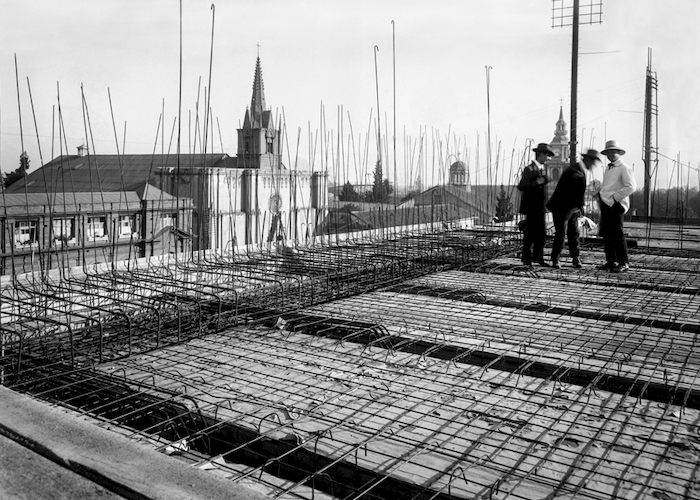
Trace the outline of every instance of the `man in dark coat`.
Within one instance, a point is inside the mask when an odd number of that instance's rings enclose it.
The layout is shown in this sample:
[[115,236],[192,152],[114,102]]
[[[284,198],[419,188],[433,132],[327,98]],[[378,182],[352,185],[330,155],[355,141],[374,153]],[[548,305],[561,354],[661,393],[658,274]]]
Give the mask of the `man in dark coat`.
[[569,167],[564,171],[547,205],[552,214],[555,232],[551,255],[553,267],[560,268],[559,258],[564,246],[564,238],[566,233],[568,242],[569,251],[574,268],[582,268],[582,263],[580,257],[578,220],[584,211],[584,198],[586,187],[586,171],[603,162],[597,150],[589,149],[576,164]]
[[545,143],[540,143],[533,151],[536,155],[534,160],[524,168],[517,188],[521,193],[520,213],[525,215],[523,235],[523,245],[521,260],[526,266],[531,267],[533,261],[544,267],[549,267],[544,258],[544,247],[546,235],[545,217],[546,211],[546,185],[549,181],[544,170],[544,166],[549,157],[555,156],[555,152]]

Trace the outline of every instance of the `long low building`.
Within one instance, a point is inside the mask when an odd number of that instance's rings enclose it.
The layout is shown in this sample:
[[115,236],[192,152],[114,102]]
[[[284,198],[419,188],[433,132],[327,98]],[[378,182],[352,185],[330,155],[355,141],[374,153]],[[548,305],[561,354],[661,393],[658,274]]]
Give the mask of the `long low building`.
[[0,199],[2,203],[0,249],[0,275],[11,275],[58,268],[67,268],[106,262],[113,262],[191,250],[191,233],[176,230],[178,219],[182,227],[190,228],[193,209],[191,199],[173,197],[146,183],[142,188],[133,191],[29,193],[23,194],[1,193]]

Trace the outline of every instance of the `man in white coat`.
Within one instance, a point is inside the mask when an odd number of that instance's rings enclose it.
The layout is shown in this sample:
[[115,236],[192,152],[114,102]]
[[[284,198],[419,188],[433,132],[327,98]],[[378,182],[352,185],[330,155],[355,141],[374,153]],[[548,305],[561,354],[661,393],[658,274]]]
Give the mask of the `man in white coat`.
[[627,245],[623,229],[623,219],[630,206],[630,196],[636,189],[636,183],[631,168],[620,158],[626,152],[618,146],[615,140],[606,141],[606,147],[601,153],[607,157],[610,162],[604,175],[600,190],[596,195],[599,201],[601,212],[600,234],[603,240],[606,262],[598,267],[598,269],[616,272],[625,272],[629,270],[629,262]]

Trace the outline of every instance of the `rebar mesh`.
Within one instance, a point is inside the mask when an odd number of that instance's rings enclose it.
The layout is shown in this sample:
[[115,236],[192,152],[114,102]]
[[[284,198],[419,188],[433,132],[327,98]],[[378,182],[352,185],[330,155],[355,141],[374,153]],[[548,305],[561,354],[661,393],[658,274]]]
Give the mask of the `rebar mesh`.
[[[466,231],[243,255],[220,256],[40,279],[17,280],[13,289],[3,290],[1,376],[4,385],[77,410],[107,427],[277,498],[700,498],[700,414],[698,286],[699,254],[632,249],[630,273],[612,274],[592,268],[530,271],[518,263],[512,243],[492,235]],[[590,261],[603,259],[593,246],[585,251]]]

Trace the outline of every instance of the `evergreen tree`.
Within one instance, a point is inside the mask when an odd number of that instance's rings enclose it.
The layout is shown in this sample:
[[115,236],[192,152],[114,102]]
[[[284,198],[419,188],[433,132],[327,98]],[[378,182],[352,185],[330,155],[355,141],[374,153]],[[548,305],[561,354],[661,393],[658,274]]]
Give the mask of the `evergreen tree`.
[[497,200],[496,211],[495,216],[496,222],[502,222],[511,221],[513,218],[513,206],[510,197],[506,192],[503,183],[500,187],[500,192]]
[[419,174],[416,178],[414,185],[414,190],[419,193],[421,193],[423,190],[423,184],[422,179],[420,175]]
[[24,150],[20,156],[20,163],[19,168],[5,175],[3,181],[4,187],[6,188],[24,177],[29,169],[29,165],[30,161],[26,152]]
[[374,172],[373,187],[372,192],[371,201],[378,203],[383,201],[384,197],[384,188],[382,180],[383,174],[381,160],[380,158],[376,163]]
[[390,196],[394,191],[393,185],[390,183],[389,179],[384,179],[382,185],[382,202],[386,202],[390,201]]
[[388,179],[383,179],[383,175],[381,163],[381,160],[378,160],[375,166],[373,185],[371,192],[368,192],[365,198],[366,202],[385,203],[389,201],[390,196],[393,192],[394,188]]
[[360,200],[360,195],[356,191],[353,184],[346,182],[340,192],[338,197],[340,201],[347,201],[354,202]]

